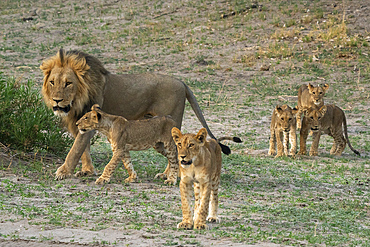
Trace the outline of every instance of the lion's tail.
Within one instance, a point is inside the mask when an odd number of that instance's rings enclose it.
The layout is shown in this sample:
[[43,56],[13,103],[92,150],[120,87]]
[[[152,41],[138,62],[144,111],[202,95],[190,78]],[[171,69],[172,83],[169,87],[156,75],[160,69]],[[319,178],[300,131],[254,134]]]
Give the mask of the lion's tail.
[[344,134],[349,147],[350,147],[350,148],[355,154],[360,155],[360,153],[352,147],[352,146],[349,140],[348,136],[347,127],[346,118],[344,114],[342,115],[344,116],[343,120]]
[[[207,131],[209,136],[213,139],[218,140],[212,133],[207,124],[202,112],[196,99],[193,93],[189,87],[184,83],[182,84],[185,86],[186,92],[186,97],[190,104],[199,121],[200,121],[202,125]],[[231,151],[229,147],[221,143],[218,144],[222,147],[221,148],[223,153],[227,155],[231,153]]]
[[222,137],[216,140],[219,142],[226,140],[229,140],[237,143],[241,143],[243,141],[238,137]]

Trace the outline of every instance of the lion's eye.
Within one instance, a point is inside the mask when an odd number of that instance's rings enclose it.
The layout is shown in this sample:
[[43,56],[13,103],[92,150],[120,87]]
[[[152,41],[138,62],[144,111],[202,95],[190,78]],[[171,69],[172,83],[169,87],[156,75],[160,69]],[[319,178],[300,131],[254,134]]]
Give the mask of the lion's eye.
[[318,117],[318,120],[322,119],[320,118],[322,117]]
[[193,142],[192,144],[191,142],[188,147],[190,148],[194,146]]
[[293,120],[291,119],[293,118],[289,118],[289,121]]
[[309,117],[313,120],[315,118],[311,117]]
[[312,93],[315,94],[315,92]]
[[50,84],[53,86],[54,85],[54,81],[50,81]]
[[66,82],[65,88],[66,87],[72,84],[72,82]]
[[282,121],[284,121],[284,118],[281,118]]
[[322,94],[322,92],[318,93],[321,94]]
[[178,143],[177,145],[180,149],[181,147],[181,143]]

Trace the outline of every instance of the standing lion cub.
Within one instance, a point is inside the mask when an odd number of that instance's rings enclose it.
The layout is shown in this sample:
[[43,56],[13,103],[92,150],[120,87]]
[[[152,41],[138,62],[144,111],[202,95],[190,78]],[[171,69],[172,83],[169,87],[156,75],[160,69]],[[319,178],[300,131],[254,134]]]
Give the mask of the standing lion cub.
[[[177,225],[177,228],[186,229],[207,229],[206,220],[210,222],[218,222],[218,188],[220,183],[221,165],[222,160],[221,155],[221,148],[218,141],[227,140],[231,140],[237,142],[242,142],[238,137],[224,137],[217,140],[212,139],[208,141],[206,140],[207,132],[205,128],[200,129],[198,134],[182,134],[180,130],[175,127],[172,130],[172,136],[177,146],[181,177],[180,188],[182,206],[183,218],[182,222]],[[191,203],[192,185],[194,182],[194,194],[195,198],[194,213],[194,218],[191,214]]]
[[81,134],[83,134],[91,130],[97,130],[106,136],[111,144],[113,155],[109,163],[105,166],[103,174],[96,180],[95,184],[103,184],[109,180],[121,159],[130,176],[124,182],[134,182],[137,178],[137,174],[134,170],[130,156],[129,151],[136,151],[149,149],[151,147],[155,148],[164,144],[164,150],[160,149],[160,153],[164,155],[168,160],[168,165],[165,172],[155,175],[168,178],[164,183],[176,184],[178,172],[178,166],[176,154],[176,147],[172,139],[171,130],[176,124],[174,120],[170,117],[155,117],[144,120],[135,120],[129,121],[123,117],[109,114],[102,111],[97,104],[92,106],[91,111],[87,113],[78,120],[76,124]]

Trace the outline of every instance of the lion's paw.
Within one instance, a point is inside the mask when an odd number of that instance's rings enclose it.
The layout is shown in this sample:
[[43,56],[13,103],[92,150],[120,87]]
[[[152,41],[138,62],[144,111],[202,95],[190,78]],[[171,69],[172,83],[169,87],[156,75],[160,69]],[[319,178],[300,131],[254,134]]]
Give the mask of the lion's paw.
[[99,177],[95,182],[95,184],[100,185],[105,184],[103,183],[107,183],[111,180],[108,178],[108,179],[101,177]]
[[193,227],[193,225],[191,223],[187,222],[180,222],[177,226],[178,230],[179,229],[191,230]]
[[207,219],[208,222],[213,223],[219,223],[220,221],[221,220],[217,217],[214,217],[208,216]]
[[68,171],[68,169],[66,169],[65,165],[61,165],[63,166],[59,167],[55,173],[55,180],[62,180],[66,178],[71,176],[72,175],[71,172]]
[[298,155],[306,155],[306,151],[300,151],[299,150]]
[[195,224],[194,225],[194,229],[199,230],[205,230],[209,229],[209,225],[208,227],[205,223],[197,223]]
[[318,152],[311,152],[310,150],[309,155],[310,156],[318,156]]

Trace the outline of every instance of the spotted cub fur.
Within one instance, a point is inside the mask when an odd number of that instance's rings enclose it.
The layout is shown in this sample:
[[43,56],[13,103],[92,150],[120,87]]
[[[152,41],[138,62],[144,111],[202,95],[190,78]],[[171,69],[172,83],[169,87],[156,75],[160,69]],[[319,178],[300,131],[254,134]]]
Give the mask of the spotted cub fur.
[[134,182],[137,178],[137,174],[134,170],[130,156],[129,151],[134,151],[145,150],[152,147],[165,156],[168,160],[168,165],[166,171],[156,176],[167,177],[165,183],[176,184],[178,172],[178,165],[176,153],[176,147],[172,139],[171,130],[176,124],[174,120],[170,117],[155,117],[144,120],[135,120],[129,121],[123,117],[109,114],[102,111],[97,104],[92,107],[90,112],[86,113],[76,124],[81,134],[85,133],[92,130],[97,130],[106,136],[111,144],[113,156],[104,169],[103,174],[96,180],[95,184],[102,184],[110,181],[111,176],[121,159],[130,176],[124,182]]

